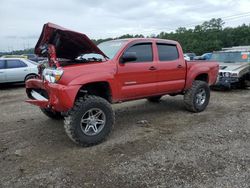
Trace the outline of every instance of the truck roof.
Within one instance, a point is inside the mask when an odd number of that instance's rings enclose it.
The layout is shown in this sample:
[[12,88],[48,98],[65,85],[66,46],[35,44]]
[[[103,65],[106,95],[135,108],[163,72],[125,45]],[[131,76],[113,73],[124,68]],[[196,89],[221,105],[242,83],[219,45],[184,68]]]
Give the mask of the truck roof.
[[129,42],[136,41],[140,41],[151,42],[156,41],[154,42],[159,42],[173,44],[178,44],[178,42],[171,40],[164,39],[154,38],[126,38],[122,39],[115,39],[112,41],[124,41],[124,40]]

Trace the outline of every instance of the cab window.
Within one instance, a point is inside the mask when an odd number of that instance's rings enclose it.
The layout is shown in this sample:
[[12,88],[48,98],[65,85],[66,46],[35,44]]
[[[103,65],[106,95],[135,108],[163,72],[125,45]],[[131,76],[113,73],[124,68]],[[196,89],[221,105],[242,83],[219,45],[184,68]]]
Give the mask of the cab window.
[[177,60],[179,57],[178,49],[177,49],[176,45],[168,44],[157,44],[158,52],[159,56],[159,60],[162,61],[170,61]]
[[141,44],[137,44],[129,48],[126,52],[135,52],[137,57],[137,60],[135,61],[131,61],[134,62],[152,62],[153,60],[152,44],[150,43],[145,43]]
[[27,67],[27,65],[23,62],[19,60],[7,60],[7,68],[10,68],[8,69],[13,68],[18,68]]
[[5,60],[0,60],[0,69],[4,69],[5,67]]

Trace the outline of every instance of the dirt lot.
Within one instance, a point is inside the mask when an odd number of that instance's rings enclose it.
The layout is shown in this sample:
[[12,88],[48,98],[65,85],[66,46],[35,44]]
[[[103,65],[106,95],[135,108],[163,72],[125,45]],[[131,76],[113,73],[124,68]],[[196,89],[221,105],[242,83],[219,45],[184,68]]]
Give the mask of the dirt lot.
[[63,122],[49,119],[41,113],[37,107],[25,103],[25,91],[23,87],[8,87],[0,88],[0,110],[1,114],[0,125],[0,187],[114,187],[246,187],[250,187],[250,90],[238,90],[227,92],[212,92],[210,105],[205,112],[198,114],[193,114],[185,111],[182,101],[182,96],[172,97],[165,97],[160,104],[151,104],[144,100],[115,105],[116,119],[115,129],[107,141],[97,146],[85,148],[79,147],[70,141],[64,132]]

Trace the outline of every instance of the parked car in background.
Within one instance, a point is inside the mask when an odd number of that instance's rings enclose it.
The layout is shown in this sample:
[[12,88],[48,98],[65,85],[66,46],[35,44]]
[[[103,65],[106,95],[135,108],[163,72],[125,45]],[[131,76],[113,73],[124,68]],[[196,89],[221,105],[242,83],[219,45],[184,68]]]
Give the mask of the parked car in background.
[[189,57],[191,59],[189,60],[194,60],[194,59],[196,55],[195,53],[185,53],[184,55]]
[[190,57],[188,55],[184,54],[184,58],[186,61],[190,61]]
[[212,53],[205,53],[201,56],[203,60],[210,60],[212,55]]
[[24,56],[28,59],[32,61],[39,62],[40,62],[46,59],[47,58],[41,57],[39,57],[35,54],[22,54],[22,56]]
[[212,53],[206,53],[200,56],[196,56],[195,55],[194,60],[210,60],[212,55]]
[[40,57],[39,57],[35,54],[23,54],[21,55],[4,55],[0,57],[3,58],[19,58],[28,59],[32,61],[40,63],[48,58]]
[[200,56],[196,56],[195,55],[194,60],[204,60],[204,57]]
[[249,85],[250,79],[250,46],[243,46],[239,47],[225,48],[221,50],[223,51],[213,52],[211,57],[211,61],[215,61],[219,62],[220,66],[219,74],[218,77],[217,81],[215,85],[216,86],[224,87],[229,89],[234,86],[238,87],[239,88],[244,88]]
[[0,57],[3,58],[23,58],[27,59],[27,56],[21,55],[4,55]]
[[35,62],[31,61],[27,59],[21,58],[0,58],[0,83],[7,83],[20,82],[24,82],[27,80],[38,76],[38,67],[37,69],[38,64]]

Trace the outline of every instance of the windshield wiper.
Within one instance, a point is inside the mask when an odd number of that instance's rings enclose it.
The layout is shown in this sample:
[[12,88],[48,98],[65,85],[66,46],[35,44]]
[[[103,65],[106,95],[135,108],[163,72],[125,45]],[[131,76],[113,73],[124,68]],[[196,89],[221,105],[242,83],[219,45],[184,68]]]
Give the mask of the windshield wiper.
[[96,61],[100,62],[104,61],[100,58],[97,58],[94,57],[86,59],[89,61]]
[[100,62],[104,61],[100,58],[90,57],[92,58],[82,58],[82,57],[78,59],[75,60],[78,62],[88,63],[89,62]]

